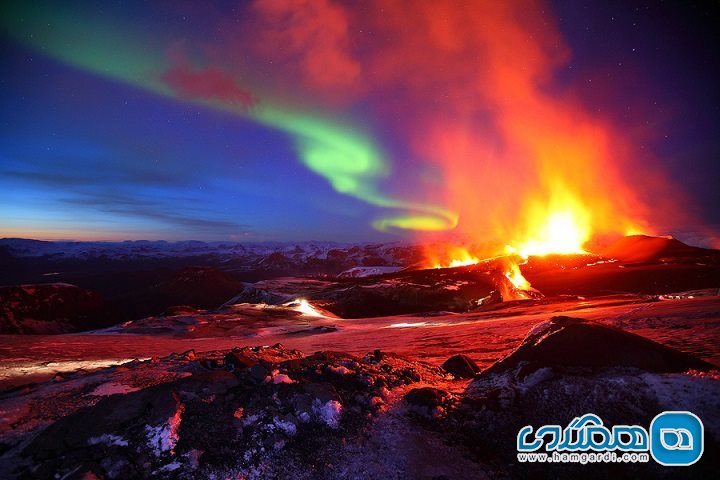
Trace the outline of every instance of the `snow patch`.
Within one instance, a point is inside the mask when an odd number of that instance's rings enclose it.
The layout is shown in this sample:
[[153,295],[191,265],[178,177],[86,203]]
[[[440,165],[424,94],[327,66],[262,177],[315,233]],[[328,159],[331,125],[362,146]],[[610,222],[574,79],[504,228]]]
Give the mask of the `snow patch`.
[[183,465],[176,461],[174,461],[164,466],[159,469],[160,472],[171,472],[176,470],[182,467],[182,466]]
[[174,454],[174,449],[179,439],[179,429],[184,409],[183,405],[179,404],[173,416],[169,418],[167,422],[157,426],[146,425],[145,429],[148,440],[148,445],[156,456],[160,456],[166,452]]
[[277,427],[285,433],[290,436],[294,436],[297,432],[297,427],[293,422],[280,419],[275,417],[273,421],[276,427]]
[[116,382],[109,382],[97,386],[89,395],[96,396],[106,396],[120,394],[125,394],[140,390],[140,388],[134,387],[120,383]]
[[117,435],[111,434],[104,434],[96,437],[92,437],[88,439],[88,445],[95,445],[102,444],[110,446],[128,446],[128,441],[122,437]]
[[257,414],[253,414],[251,415],[247,415],[242,418],[242,422],[243,426],[248,426],[253,424],[257,422],[261,417],[261,415]]
[[290,384],[295,383],[288,375],[284,374],[277,374],[273,376],[273,383],[276,384]]
[[530,374],[526,376],[519,386],[521,388],[525,390],[529,389],[546,380],[553,376],[553,372],[551,368],[547,367],[543,367]]
[[542,336],[546,332],[550,330],[553,324],[549,321],[545,321],[538,324],[533,327],[529,332],[526,337]]
[[323,423],[334,429],[338,428],[342,414],[342,406],[339,401],[331,400],[323,403],[316,399],[312,404],[313,411]]
[[394,273],[402,270],[406,267],[390,266],[362,266],[360,267],[354,267],[338,274],[338,278],[361,278],[386,274],[389,273]]
[[336,367],[332,365],[328,365],[327,369],[331,372],[335,374],[343,376],[344,375],[356,373],[353,370],[348,368],[344,366],[340,366]]

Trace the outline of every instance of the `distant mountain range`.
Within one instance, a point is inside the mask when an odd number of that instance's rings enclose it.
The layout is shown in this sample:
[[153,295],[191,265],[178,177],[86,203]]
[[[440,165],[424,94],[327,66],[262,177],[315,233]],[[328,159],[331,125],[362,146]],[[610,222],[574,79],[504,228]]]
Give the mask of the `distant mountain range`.
[[292,269],[308,267],[312,270],[322,270],[322,263],[334,265],[333,270],[358,266],[403,266],[420,259],[420,247],[401,243],[377,244],[342,244],[334,242],[266,242],[258,243],[179,241],[175,242],[146,240],[113,242],[47,241],[19,238],[2,238],[0,242],[0,260],[10,257],[21,258],[42,258],[48,260],[131,260],[203,257],[219,262],[231,262],[235,265],[242,265],[249,269]]

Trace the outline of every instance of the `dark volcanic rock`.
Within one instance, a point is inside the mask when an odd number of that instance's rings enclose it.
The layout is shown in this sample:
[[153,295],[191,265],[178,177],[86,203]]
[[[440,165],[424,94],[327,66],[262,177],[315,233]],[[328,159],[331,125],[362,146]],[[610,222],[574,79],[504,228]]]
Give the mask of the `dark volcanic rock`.
[[156,285],[150,293],[165,303],[176,304],[182,304],[197,308],[216,308],[237,294],[243,287],[243,283],[227,273],[211,267],[188,267],[176,273],[169,279]]
[[112,301],[108,301],[112,313],[119,315],[124,319],[140,319],[157,315],[171,316],[190,315],[196,313],[198,309],[213,309],[219,307],[240,292],[246,285],[231,274],[212,267],[192,266],[161,275],[152,285],[128,291],[123,294],[114,294]]
[[481,370],[474,361],[465,355],[460,354],[451,357],[442,364],[442,368],[443,368],[457,378],[472,378]]
[[451,398],[449,392],[433,387],[422,387],[412,389],[405,395],[404,399],[410,411],[426,417],[440,417],[445,413],[448,403]]
[[[207,352],[203,354],[178,354],[113,370],[113,385],[120,381],[130,383],[154,370],[153,381],[159,383],[127,393],[114,394],[88,406],[85,399],[75,411],[58,418],[24,446],[21,439],[16,439],[19,451],[13,461],[13,474],[19,478],[67,478],[88,473],[100,478],[225,478],[230,471],[233,478],[326,478],[312,473],[334,462],[349,435],[359,435],[382,408],[392,389],[414,383],[413,378],[434,381],[443,379],[440,369],[387,354],[379,364],[371,353],[362,358],[339,352],[325,351],[306,356],[278,345],[271,347],[246,347],[227,352]],[[217,368],[208,370],[200,364],[219,364],[220,359],[235,368],[231,372]],[[436,401],[424,403],[436,408],[446,400],[447,393],[438,390]]]
[[523,361],[540,366],[569,367],[631,367],[653,372],[680,372],[692,369],[707,370],[714,367],[710,364],[684,353],[662,345],[640,336],[598,323],[576,318],[557,316],[547,322],[537,325],[514,352],[482,373],[495,373],[513,369]]
[[174,416],[180,405],[179,398],[173,384],[163,384],[121,396],[114,395],[104,399],[91,407],[59,420],[45,430],[22,452],[38,460],[53,459],[65,452],[76,450],[84,451],[94,444],[91,438],[100,438],[104,435],[126,435],[133,429],[141,428],[141,423],[158,424]]
[[194,307],[186,305],[177,305],[169,307],[164,311],[162,315],[165,316],[191,315],[198,313],[198,309]]
[[[720,383],[716,379],[717,373],[700,373],[692,368],[705,369],[712,366],[691,356],[629,333],[578,318],[555,317],[532,329],[519,347],[509,355],[475,377],[464,393],[457,407],[448,411],[447,421],[436,427],[446,429],[448,437],[465,445],[479,457],[510,466],[505,475],[514,478],[566,478],[571,477],[594,478],[670,478],[702,478],[719,468],[716,456],[705,456],[696,464],[680,472],[670,474],[655,462],[622,465],[593,464],[591,469],[579,464],[518,463],[515,449],[517,432],[524,426],[567,425],[575,418],[591,412],[603,420],[604,425],[640,425],[648,427],[654,416],[665,410],[677,410],[679,405],[703,418],[707,431],[718,429],[715,413],[717,403],[720,399]],[[717,434],[705,435],[705,450],[719,447]]]
[[74,332],[107,325],[102,320],[103,299],[99,294],[68,284],[55,283],[49,284],[24,285],[12,287],[0,287],[0,334],[53,334]]
[[422,387],[420,388],[414,388],[407,393],[404,398],[407,403],[422,407],[433,408],[443,404],[450,394],[446,391],[431,387]]
[[[710,478],[717,471],[718,457],[707,452],[717,451],[720,426],[715,413],[720,397],[718,374],[652,373],[633,367],[558,367],[528,360],[498,371],[478,376],[463,393],[458,382],[448,382],[444,370],[379,350],[360,357],[343,352],[323,351],[308,356],[277,344],[271,347],[249,347],[201,353],[190,351],[144,362],[138,361],[90,373],[72,374],[16,392],[4,392],[0,402],[8,428],[0,431],[0,477],[26,479],[63,478],[296,478],[300,479],[413,478],[564,478],[571,474],[583,478],[645,478],[664,474],[674,478]],[[518,465],[515,448],[517,431],[524,425],[567,424],[575,417],[592,411],[608,424],[648,425],[654,414],[680,406],[697,414],[706,423],[706,454],[696,466],[670,471],[655,463],[630,465],[538,465]],[[585,322],[575,319],[556,319],[528,335],[537,345],[545,340],[551,327],[560,330]],[[226,371],[221,367],[236,364],[254,366]],[[461,467],[449,469],[462,459]]]
[[467,311],[478,306],[482,300],[498,289],[499,283],[509,283],[506,277],[498,271],[495,265],[475,265],[468,267],[403,271],[386,274],[379,277],[370,277],[346,279],[330,285],[320,291],[306,296],[313,304],[343,318],[356,318],[438,311]]
[[257,362],[257,361],[243,354],[239,351],[233,351],[227,354],[224,359],[224,363],[226,367],[230,370],[241,369],[248,369],[253,367]]
[[246,284],[234,297],[228,300],[228,304],[245,303],[252,303],[257,304],[261,303],[274,305],[284,303],[289,300],[288,296],[269,292],[261,288],[257,288],[251,284]]

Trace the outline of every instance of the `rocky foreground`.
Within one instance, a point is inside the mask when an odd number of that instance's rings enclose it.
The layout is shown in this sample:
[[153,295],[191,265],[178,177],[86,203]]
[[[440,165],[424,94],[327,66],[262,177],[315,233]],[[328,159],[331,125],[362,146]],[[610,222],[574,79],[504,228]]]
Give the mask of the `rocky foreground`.
[[[439,367],[378,350],[359,356],[325,350],[308,356],[279,345],[199,353],[193,351],[120,365],[89,373],[78,372],[3,393],[0,399],[0,478],[311,478],[315,479],[386,478],[454,479],[553,476],[707,478],[720,467],[717,454],[720,440],[720,377],[712,364],[622,330],[580,319],[556,317],[535,327],[512,353],[482,372],[468,356],[453,356]],[[516,460],[515,437],[522,425],[567,424],[572,418],[592,411],[609,424],[647,424],[660,411],[686,409],[698,415],[705,423],[705,455],[694,467],[668,469],[655,463],[630,465],[520,465]]]

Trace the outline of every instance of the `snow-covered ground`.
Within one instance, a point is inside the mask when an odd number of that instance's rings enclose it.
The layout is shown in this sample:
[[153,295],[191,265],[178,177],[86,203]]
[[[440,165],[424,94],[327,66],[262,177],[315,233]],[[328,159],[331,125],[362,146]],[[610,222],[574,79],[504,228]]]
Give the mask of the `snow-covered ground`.
[[136,358],[145,358],[193,349],[200,351],[249,345],[278,343],[310,353],[320,350],[333,349],[359,354],[379,348],[436,364],[457,353],[467,354],[482,366],[488,366],[513,349],[533,326],[554,315],[564,314],[595,320],[630,331],[720,365],[720,296],[703,296],[658,301],[651,297],[631,295],[618,295],[591,299],[563,299],[514,302],[503,307],[463,314],[440,313],[431,317],[408,315],[349,320],[301,315],[295,307],[244,305],[229,306],[221,311],[171,317],[154,317],[99,331],[57,336],[26,336],[10,335],[0,336],[0,385],[18,384],[36,373],[47,377],[55,371],[65,371],[76,362],[99,362],[87,365],[78,363],[76,368],[89,368]]
[[405,267],[383,266],[365,266],[361,267],[354,267],[338,274],[338,278],[355,278],[373,276],[382,275],[388,273],[394,273],[403,269]]
[[[513,465],[514,436],[520,423],[572,417],[578,409],[595,409],[607,419],[628,419],[643,423],[660,409],[691,409],[706,419],[706,458],[693,472],[715,469],[720,427],[715,417],[720,399],[720,375],[715,371],[656,372],[614,366],[591,369],[555,368],[549,365],[496,367],[471,381],[454,377],[438,365],[460,352],[484,369],[501,359],[518,355],[520,342],[534,346],[549,338],[548,319],[562,315],[584,318],[632,332],[720,366],[720,298],[716,296],[677,295],[663,300],[629,294],[591,299],[567,298],[515,302],[467,314],[442,314],[431,317],[410,315],[350,320],[307,314],[294,303],[283,305],[234,304],[216,312],[145,319],[102,331],[61,336],[0,336],[0,373],[5,387],[15,385],[0,396],[0,442],[3,446],[0,474],[11,479],[16,471],[39,475],[96,472],[110,478],[144,477],[175,478],[315,478],[338,479],[371,478],[421,479],[446,478],[505,478],[516,474],[536,476],[542,472]],[[662,474],[654,465],[632,467],[619,473],[641,477]],[[602,467],[592,475],[608,475]]]

